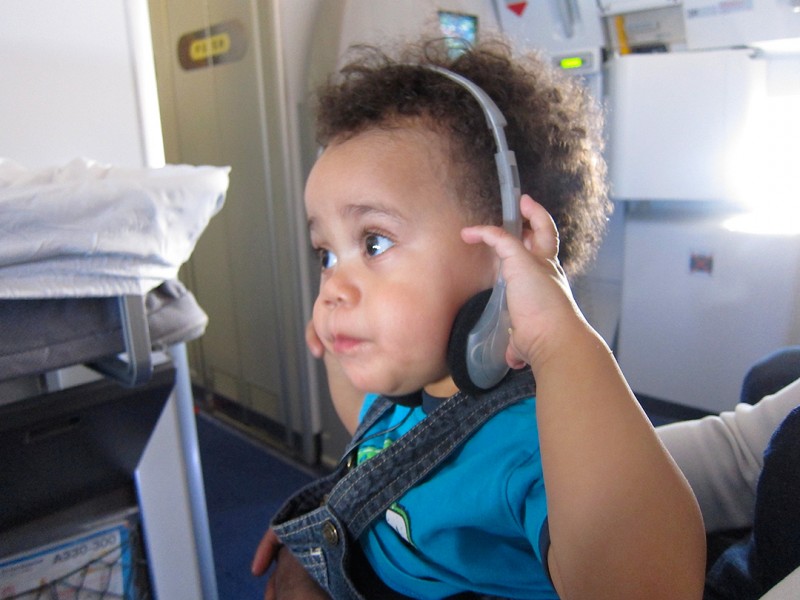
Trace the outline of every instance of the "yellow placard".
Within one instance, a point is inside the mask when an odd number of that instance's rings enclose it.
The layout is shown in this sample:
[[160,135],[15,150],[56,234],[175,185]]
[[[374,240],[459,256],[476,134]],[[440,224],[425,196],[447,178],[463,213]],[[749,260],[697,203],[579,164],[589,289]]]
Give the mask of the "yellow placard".
[[194,61],[203,61],[213,57],[223,55],[229,51],[231,47],[231,42],[229,34],[225,33],[221,33],[208,38],[194,40],[190,45],[189,50],[189,56]]
[[182,67],[187,70],[202,68],[234,62],[244,57],[247,47],[246,29],[239,21],[234,20],[216,24],[208,28],[195,31],[182,35],[178,43],[178,58]]

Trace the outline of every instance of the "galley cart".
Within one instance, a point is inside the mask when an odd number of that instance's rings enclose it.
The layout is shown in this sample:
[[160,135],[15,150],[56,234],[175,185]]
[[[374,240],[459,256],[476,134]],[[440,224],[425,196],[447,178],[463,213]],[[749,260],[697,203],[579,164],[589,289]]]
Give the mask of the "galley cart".
[[[208,319],[180,281],[166,281],[143,296],[92,298],[0,299],[0,597],[153,598],[164,600],[216,600],[217,592],[185,344],[203,333]],[[23,595],[26,578],[36,580],[42,595]],[[109,588],[122,585],[124,593]]]

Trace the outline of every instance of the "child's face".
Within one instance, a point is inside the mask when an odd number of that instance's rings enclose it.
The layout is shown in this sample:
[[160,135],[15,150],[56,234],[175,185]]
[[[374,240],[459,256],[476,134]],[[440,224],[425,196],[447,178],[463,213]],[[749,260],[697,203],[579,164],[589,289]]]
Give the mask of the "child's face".
[[389,131],[370,130],[342,143],[329,145],[314,166],[307,182],[305,201],[312,243],[319,252],[322,266],[320,292],[314,305],[313,324],[326,350],[338,360],[351,382],[361,391],[399,395],[423,388],[434,395],[445,396],[456,392],[445,363],[447,342],[456,313],[470,296],[493,285],[497,261],[488,246],[464,244],[459,232],[467,223],[451,187],[446,184],[454,172],[444,152],[442,139],[435,133],[413,127]]

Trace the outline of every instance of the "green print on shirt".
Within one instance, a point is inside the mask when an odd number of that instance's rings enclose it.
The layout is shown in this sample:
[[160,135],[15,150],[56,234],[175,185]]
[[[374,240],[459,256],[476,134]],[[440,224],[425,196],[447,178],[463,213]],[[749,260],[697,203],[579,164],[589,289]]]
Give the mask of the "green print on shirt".
[[415,546],[411,534],[411,528],[410,519],[404,508],[395,501],[386,512],[385,518],[387,523],[393,530],[397,532],[403,540],[412,546]]
[[394,441],[388,438],[384,440],[382,447],[374,446],[363,446],[359,448],[357,455],[357,464],[361,464],[377,455],[384,450],[391,446]]

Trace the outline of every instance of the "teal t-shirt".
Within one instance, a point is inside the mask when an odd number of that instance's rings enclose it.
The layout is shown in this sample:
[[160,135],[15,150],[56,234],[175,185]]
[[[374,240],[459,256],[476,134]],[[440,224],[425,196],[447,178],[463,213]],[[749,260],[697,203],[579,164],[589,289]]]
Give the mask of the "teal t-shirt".
[[[405,494],[361,536],[360,542],[372,567],[385,583],[400,593],[417,598],[441,598],[466,591],[511,598],[558,599],[544,567],[540,549],[540,538],[547,514],[535,411],[535,398],[529,398],[500,412],[485,424],[428,477]],[[421,407],[412,408],[396,405],[369,430],[359,450],[359,462],[367,460],[387,447],[427,416]],[[377,397],[370,394],[362,407],[362,418]]]

